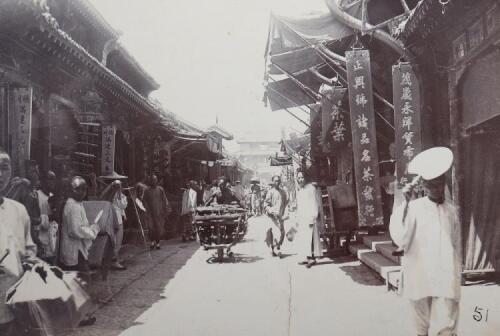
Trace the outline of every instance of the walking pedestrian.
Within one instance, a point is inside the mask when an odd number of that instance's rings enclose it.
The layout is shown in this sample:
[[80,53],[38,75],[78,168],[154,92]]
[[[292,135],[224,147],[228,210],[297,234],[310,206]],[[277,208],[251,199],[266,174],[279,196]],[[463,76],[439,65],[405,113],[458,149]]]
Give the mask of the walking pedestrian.
[[19,325],[19,321],[15,321],[15,317],[10,309],[5,303],[6,292],[12,285],[16,283],[22,274],[22,262],[28,262],[36,257],[36,246],[31,239],[30,218],[24,206],[18,202],[5,197],[5,193],[11,177],[11,162],[9,154],[0,147],[0,258],[0,335],[5,336],[9,336],[20,335],[22,329]]
[[55,263],[57,239],[58,234],[59,224],[54,220],[53,211],[49,201],[54,195],[53,193],[56,187],[56,174],[52,171],[48,171],[41,180],[41,188],[37,190],[41,221],[38,236],[40,244],[39,246],[40,250],[38,254],[40,258],[51,264]]
[[390,230],[391,236],[394,241],[404,253],[402,260],[402,293],[409,300],[417,335],[428,335],[430,327],[436,331],[438,335],[456,335],[458,321],[461,279],[461,230],[456,207],[445,196],[446,179],[445,174],[451,166],[453,159],[452,151],[443,147],[436,147],[423,152],[418,155],[410,162],[408,170],[419,175],[422,179],[426,196],[421,198],[410,201],[413,191],[414,183],[407,185],[404,189],[405,201],[392,214],[390,222]]
[[124,195],[121,181],[115,180],[107,187],[103,191],[100,196],[100,199],[105,200],[111,202],[114,212],[115,210],[117,221],[117,226],[115,229],[115,237],[114,252],[113,261],[111,267],[116,270],[126,270],[126,267],[120,262],[119,253],[123,243],[124,227],[124,219],[126,219],[126,215],[125,210],[128,204],[126,195]]
[[190,240],[194,240],[194,231],[192,227],[193,223],[192,224],[194,214],[196,210],[197,204],[197,193],[195,189],[196,181],[188,181],[186,184],[186,188],[183,193],[181,208],[181,218],[183,225],[183,232],[182,239],[183,241]]
[[39,235],[41,220],[41,215],[39,206],[37,189],[40,187],[40,181],[38,165],[35,160],[25,160],[26,178],[30,183],[25,184],[26,188],[23,188],[19,195],[19,200],[25,207],[30,218],[31,226],[31,236],[37,247],[38,254],[42,251],[42,244],[39,239]]
[[66,202],[64,207],[61,231],[61,263],[63,268],[67,270],[73,270],[81,272],[88,275],[90,271],[88,260],[89,251],[94,239],[95,240],[100,229],[97,223],[90,223],[86,215],[83,203],[87,193],[87,183],[81,176],[74,176],[71,181],[71,195]]
[[251,206],[252,212],[254,216],[260,216],[262,213],[262,199],[261,188],[259,184],[256,183],[252,184],[252,185],[250,189],[251,193]]
[[283,217],[288,202],[286,194],[281,187],[281,180],[280,176],[276,175],[272,177],[272,188],[267,192],[265,200],[265,211],[270,219],[269,224],[269,228],[266,234],[266,243],[271,249],[272,256],[277,256],[282,257],[281,248],[285,235],[284,228],[284,222]]
[[144,193],[144,203],[146,210],[149,215],[149,228],[151,244],[150,245],[150,249],[161,249],[160,241],[164,233],[164,224],[166,219],[170,212],[170,206],[164,190],[161,186],[158,185],[158,178],[154,173],[151,178],[151,185]]
[[316,263],[316,258],[322,257],[322,250],[318,225],[319,208],[321,203],[318,197],[318,193],[315,185],[307,181],[306,175],[301,171],[297,171],[297,183],[299,187],[296,196],[297,201],[296,218],[298,231],[295,238],[295,243],[299,251],[299,255],[304,259],[299,264],[305,265],[309,268]]
[[[63,269],[69,271],[76,271],[80,272],[89,285],[91,279],[90,268],[88,258],[90,249],[100,230],[98,224],[94,222],[89,222],[83,204],[83,202],[87,194],[87,183],[81,176],[74,176],[70,181],[71,193],[64,206],[61,229],[60,242],[60,264]],[[94,324],[96,320],[95,316],[88,315],[80,322],[79,326],[86,326]]]

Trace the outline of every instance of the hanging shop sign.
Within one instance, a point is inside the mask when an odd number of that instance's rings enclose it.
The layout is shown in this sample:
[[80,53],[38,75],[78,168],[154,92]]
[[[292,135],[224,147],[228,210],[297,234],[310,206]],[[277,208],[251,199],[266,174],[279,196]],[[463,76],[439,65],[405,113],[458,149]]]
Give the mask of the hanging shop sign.
[[222,139],[208,134],[207,137],[207,145],[209,149],[212,153],[218,153],[221,151],[222,145]]
[[101,174],[104,176],[113,174],[114,170],[115,148],[115,141],[116,129],[114,125],[102,125],[102,147],[101,170]]
[[10,124],[11,122],[13,132],[12,137],[12,146],[11,153],[14,171],[24,176],[24,162],[30,158],[31,131],[32,115],[32,88],[12,88],[12,110]]
[[412,158],[422,150],[421,126],[420,113],[420,92],[419,83],[416,77],[413,67],[408,63],[401,63],[392,67],[393,87],[393,99],[395,115],[395,136],[396,158],[396,175],[398,179],[400,187],[409,182],[409,178],[407,174],[407,167]]
[[161,148],[161,137],[157,136],[153,138],[153,152],[152,165],[153,171],[161,176],[163,176],[162,163],[161,154],[160,156]]
[[324,86],[322,92],[321,106],[322,116],[322,137],[323,151],[326,153],[334,152],[337,148],[344,148],[350,140],[350,125],[349,116],[346,107],[347,89],[345,88],[333,86],[334,87],[328,87]]
[[352,139],[358,206],[358,214],[359,226],[371,226],[384,224],[382,211],[377,149],[372,85],[369,50],[354,50],[346,52],[348,85],[351,126],[352,132]]

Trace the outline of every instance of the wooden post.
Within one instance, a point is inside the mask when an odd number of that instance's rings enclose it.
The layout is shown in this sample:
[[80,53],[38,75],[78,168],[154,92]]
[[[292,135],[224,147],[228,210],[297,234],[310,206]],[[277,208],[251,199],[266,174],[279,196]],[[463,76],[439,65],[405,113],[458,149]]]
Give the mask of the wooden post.
[[462,264],[465,265],[465,230],[463,217],[463,212],[460,206],[461,204],[460,200],[462,195],[460,188],[461,183],[463,183],[462,170],[462,165],[460,151],[460,135],[462,127],[460,120],[458,101],[458,90],[457,86],[458,82],[458,75],[456,71],[450,71],[448,79],[449,110],[450,116],[450,146],[454,156],[454,164],[452,167],[452,194],[453,200],[457,208],[459,220],[462,230]]

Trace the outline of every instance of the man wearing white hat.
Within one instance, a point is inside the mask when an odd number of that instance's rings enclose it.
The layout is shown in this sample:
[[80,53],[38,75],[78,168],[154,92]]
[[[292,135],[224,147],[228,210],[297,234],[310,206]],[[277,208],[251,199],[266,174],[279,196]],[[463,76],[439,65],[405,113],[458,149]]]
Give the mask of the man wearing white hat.
[[408,167],[408,172],[418,175],[417,179],[421,179],[426,196],[421,198],[409,201],[416,183],[409,184],[403,190],[405,194],[406,201],[392,213],[390,224],[390,231],[392,239],[404,252],[402,259],[402,273],[401,285],[403,296],[410,300],[413,317],[418,335],[429,335],[430,330],[434,330],[436,335],[456,335],[458,321],[461,278],[461,230],[456,207],[445,196],[446,179],[445,174],[451,166],[453,159],[453,155],[449,149],[444,147],[436,147],[425,151],[416,156],[410,163]]

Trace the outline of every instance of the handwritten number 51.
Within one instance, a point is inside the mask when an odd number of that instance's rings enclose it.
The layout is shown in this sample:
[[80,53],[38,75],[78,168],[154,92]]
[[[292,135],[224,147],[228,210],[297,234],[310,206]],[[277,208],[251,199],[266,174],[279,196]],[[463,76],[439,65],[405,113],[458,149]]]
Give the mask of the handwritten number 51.
[[481,322],[483,319],[484,317],[484,322],[487,322],[488,320],[488,309],[486,309],[476,306],[472,315],[473,319],[477,322]]

